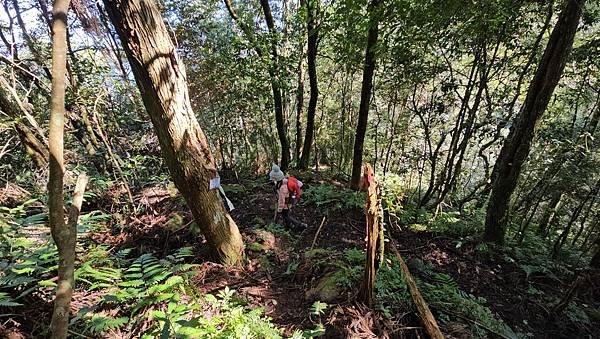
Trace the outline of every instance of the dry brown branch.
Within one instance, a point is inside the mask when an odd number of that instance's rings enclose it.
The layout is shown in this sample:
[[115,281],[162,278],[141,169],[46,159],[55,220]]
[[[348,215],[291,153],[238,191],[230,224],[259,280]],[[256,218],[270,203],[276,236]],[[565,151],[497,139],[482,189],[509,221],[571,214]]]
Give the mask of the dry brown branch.
[[427,304],[421,294],[406,264],[398,251],[394,240],[390,238],[390,249],[398,259],[411,295],[414,303],[421,318],[424,326],[431,338],[436,339],[443,339],[444,337],[436,321]]
[[311,250],[313,249],[319,234],[322,227],[323,226],[326,219],[326,217],[324,216],[320,225],[315,235],[312,243],[310,248]]

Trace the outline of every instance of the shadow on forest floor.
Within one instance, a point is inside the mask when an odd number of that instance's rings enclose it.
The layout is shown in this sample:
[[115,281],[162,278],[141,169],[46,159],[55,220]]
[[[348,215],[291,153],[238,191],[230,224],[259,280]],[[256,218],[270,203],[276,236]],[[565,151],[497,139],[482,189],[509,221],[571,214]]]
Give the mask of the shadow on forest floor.
[[[138,214],[124,218],[109,231],[89,233],[90,239],[113,249],[132,248],[135,254],[151,253],[160,258],[181,247],[192,246],[194,255],[189,262],[201,263],[193,282],[200,293],[214,293],[226,287],[236,290],[238,297],[250,305],[264,308],[266,314],[290,336],[296,329],[310,329],[321,323],[326,327],[325,337],[375,337],[408,338],[427,337],[409,300],[404,301],[390,314],[379,308],[372,310],[354,303],[358,280],[347,279],[345,288],[323,288],[343,260],[354,249],[363,249],[364,223],[361,210],[347,211],[300,204],[294,211],[294,216],[310,225],[304,232],[290,230],[273,223],[275,197],[268,186],[233,184],[227,194],[236,207],[231,214],[238,225],[246,244],[246,260],[243,268],[228,269],[206,260],[207,254],[204,238],[190,232],[191,216],[180,197],[172,195],[165,189],[156,187],[145,190],[136,197],[143,207]],[[415,276],[422,282],[433,283],[431,271],[423,270],[420,262],[431,267],[433,272],[449,275],[460,290],[477,298],[485,298],[486,305],[515,331],[536,338],[600,337],[600,326],[584,326],[565,317],[552,318],[549,314],[549,307],[536,297],[535,291],[542,290],[560,299],[575,278],[570,275],[533,273],[528,275],[510,256],[509,250],[478,251],[476,242],[457,245],[457,239],[441,234],[394,229],[391,233]],[[448,338],[468,338],[472,335],[461,323],[477,326],[477,320],[460,317],[460,308],[454,315],[431,304],[432,310],[440,322],[442,330]],[[591,272],[576,298],[592,307],[598,307],[600,300],[600,274]],[[318,317],[310,311],[316,299],[328,303],[328,311]],[[48,307],[39,307],[39,312],[25,311],[24,316],[32,321],[48,314]],[[349,276],[360,277],[360,267],[342,267]],[[75,293],[74,306],[82,303],[85,296]],[[323,227],[316,238],[317,229],[323,221]],[[493,331],[484,332],[493,337]]]
[[[300,205],[294,211],[295,216],[310,226],[301,233],[272,225],[275,198],[268,185],[243,187],[235,183],[227,194],[237,208],[231,213],[239,227],[247,247],[247,259],[243,269],[225,269],[216,263],[204,262],[194,281],[201,293],[213,293],[227,286],[238,291],[239,296],[251,305],[263,307],[276,324],[284,327],[288,335],[298,328],[311,328],[317,323],[325,323],[328,337],[353,336],[426,337],[416,314],[411,308],[387,318],[379,311],[371,311],[354,303],[356,286],[338,291],[327,302],[331,308],[325,317],[315,319],[310,307],[317,298],[313,290],[331,273],[330,267],[320,267],[313,262],[324,258],[307,257],[312,245],[325,257],[338,255],[345,250],[363,247],[364,225],[361,211],[329,210],[321,207]],[[445,235],[396,229],[393,233],[402,254],[410,264],[415,258],[435,268],[435,272],[447,274],[456,281],[460,290],[479,298],[484,298],[490,309],[516,331],[531,337],[571,338],[575,336],[600,336],[599,328],[580,325],[562,317],[554,318],[549,315],[549,306],[541,303],[532,292],[532,287],[554,294],[558,300],[570,286],[575,277],[567,275],[528,274],[501,250],[482,253],[476,250],[477,243],[457,244],[456,239]],[[174,214],[181,216],[180,225],[190,225],[191,217],[180,201],[169,197],[149,202],[151,213],[137,217],[132,231],[120,236],[121,246],[137,246],[140,253],[151,251],[161,255],[181,246],[195,246],[196,260],[202,262],[207,255],[202,246],[203,237],[190,234],[189,227],[172,230],[167,227]],[[586,290],[580,293],[580,299],[592,303],[599,301],[600,276],[596,273],[588,278]],[[468,332],[451,322],[442,328],[448,337],[469,337]],[[418,279],[427,282],[431,275],[417,267],[410,268]],[[324,217],[325,221],[316,241],[315,234]],[[457,319],[469,323],[477,323],[477,319]],[[445,313],[431,305],[435,314]]]

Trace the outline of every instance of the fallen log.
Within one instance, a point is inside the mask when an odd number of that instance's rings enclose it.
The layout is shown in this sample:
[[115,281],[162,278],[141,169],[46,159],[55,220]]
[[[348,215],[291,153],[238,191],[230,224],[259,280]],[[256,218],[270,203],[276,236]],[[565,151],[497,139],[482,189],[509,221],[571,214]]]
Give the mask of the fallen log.
[[444,337],[436,321],[427,304],[421,294],[405,262],[402,258],[393,239],[390,239],[389,246],[391,250],[397,258],[400,264],[402,270],[412,298],[414,303],[421,318],[424,326],[427,332],[432,339],[443,339]]

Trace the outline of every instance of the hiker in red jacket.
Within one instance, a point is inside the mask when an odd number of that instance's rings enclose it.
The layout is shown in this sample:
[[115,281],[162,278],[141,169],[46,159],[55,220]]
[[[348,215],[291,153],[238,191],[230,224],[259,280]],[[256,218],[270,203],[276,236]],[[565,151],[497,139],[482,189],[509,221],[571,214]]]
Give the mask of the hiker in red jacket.
[[283,217],[284,224],[286,227],[293,226],[303,229],[307,227],[307,223],[302,223],[291,216],[291,209],[298,201],[300,197],[302,183],[293,177],[285,177],[284,173],[280,170],[279,166],[274,164],[269,175],[270,180],[274,182],[276,191],[278,198],[277,213]]

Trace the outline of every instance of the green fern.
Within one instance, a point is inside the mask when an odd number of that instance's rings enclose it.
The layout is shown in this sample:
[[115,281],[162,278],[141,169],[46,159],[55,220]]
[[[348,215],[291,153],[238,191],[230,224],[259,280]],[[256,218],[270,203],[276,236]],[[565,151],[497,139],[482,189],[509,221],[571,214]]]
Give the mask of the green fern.
[[435,273],[433,277],[432,278],[434,282],[441,285],[445,285],[451,288],[457,289],[458,285],[451,276],[441,273]]
[[0,288],[13,288],[18,286],[27,285],[35,281],[36,281],[36,279],[32,277],[24,275],[14,274],[9,274],[9,275],[2,278],[0,278]]
[[45,283],[39,285],[39,281],[46,281],[55,275],[58,253],[53,243],[45,242],[44,238],[38,239],[30,239],[28,234],[24,234],[22,224],[32,224],[43,219],[43,215],[36,215],[20,220],[15,221],[17,217],[25,216],[25,204],[15,209],[8,209],[11,214],[5,214],[7,209],[0,210],[0,219],[7,221],[0,227],[0,252],[2,260],[0,262],[0,293],[2,293],[2,302],[0,306],[8,307],[21,305],[18,300],[42,288]]
[[106,332],[112,330],[119,328],[124,325],[128,323],[129,319],[128,317],[123,317],[115,318],[108,316],[98,314],[94,314],[87,323],[87,330],[92,333],[97,334],[101,334]]
[[364,193],[357,193],[350,190],[330,185],[317,185],[319,186],[310,187],[306,189],[303,195],[303,204],[310,205],[314,205],[318,207],[325,207],[333,209],[362,209],[365,203],[365,197]]
[[316,301],[315,301],[311,307],[311,312],[314,316],[315,315],[319,316],[324,314],[326,310],[329,306],[328,304],[318,300]]
[[23,305],[19,303],[9,295],[7,293],[1,292],[0,293],[0,307],[12,307],[21,306]]
[[86,262],[80,267],[76,270],[75,275],[75,280],[87,283],[89,286],[88,290],[94,290],[100,288],[104,288],[113,286],[116,282],[120,280],[121,276],[121,270],[109,267],[103,267],[93,268],[90,264]]
[[23,226],[36,226],[45,225],[48,221],[48,217],[47,213],[41,213],[37,214],[34,214],[25,218],[16,221],[19,223]]

